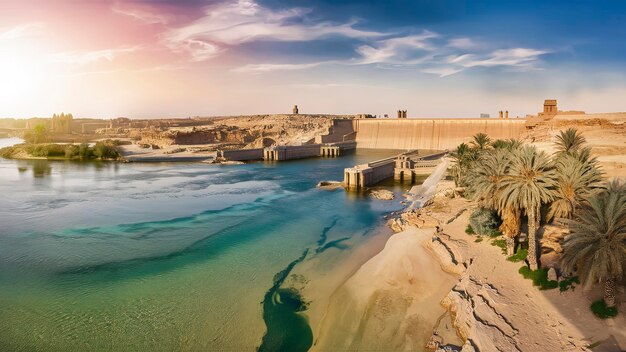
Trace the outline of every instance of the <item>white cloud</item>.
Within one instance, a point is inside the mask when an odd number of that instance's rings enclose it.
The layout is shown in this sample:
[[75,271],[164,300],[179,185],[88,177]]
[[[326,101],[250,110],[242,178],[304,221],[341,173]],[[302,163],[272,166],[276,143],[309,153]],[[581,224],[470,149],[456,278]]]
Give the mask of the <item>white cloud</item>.
[[82,65],[100,61],[112,61],[117,57],[121,55],[139,50],[141,46],[134,46],[132,47],[124,47],[112,49],[107,49],[91,51],[75,51],[53,54],[51,57],[51,61],[63,63]]
[[133,19],[149,24],[167,24],[170,22],[170,18],[166,15],[153,13],[137,9],[123,9],[115,7],[111,9],[115,13],[133,18]]
[[27,36],[39,34],[44,27],[44,23],[30,23],[26,24],[20,25],[9,29],[3,32],[0,32],[0,40],[7,40],[16,39]]
[[505,49],[495,50],[484,58],[473,60],[471,58],[461,63],[461,65],[465,67],[488,66],[525,66],[539,59],[540,56],[548,53],[548,51],[539,50],[524,48],[514,48],[512,49]]
[[273,71],[289,71],[307,69],[319,66],[326,64],[335,63],[334,61],[328,61],[324,62],[307,63],[299,64],[251,64],[236,68],[232,70],[233,72],[244,73],[259,73]]
[[195,57],[195,48],[187,45],[191,41],[198,41],[212,45],[221,49],[227,47],[255,41],[309,41],[331,36],[338,36],[363,39],[381,37],[382,33],[371,31],[365,31],[354,28],[356,22],[337,24],[328,22],[314,23],[307,20],[306,16],[311,10],[302,8],[294,8],[276,11],[264,7],[250,0],[240,0],[233,3],[224,3],[206,8],[204,16],[197,20],[181,27],[171,29],[164,36],[165,44],[174,50],[187,50]]

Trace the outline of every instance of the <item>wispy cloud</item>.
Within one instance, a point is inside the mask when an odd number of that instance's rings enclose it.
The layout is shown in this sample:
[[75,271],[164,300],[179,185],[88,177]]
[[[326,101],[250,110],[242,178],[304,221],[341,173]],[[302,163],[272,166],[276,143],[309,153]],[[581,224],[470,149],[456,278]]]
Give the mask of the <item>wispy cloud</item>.
[[124,9],[117,7],[113,7],[112,10],[115,13],[126,16],[130,17],[138,21],[143,22],[147,24],[168,24],[171,20],[170,16],[163,14],[155,13],[138,9]]
[[205,46],[190,46],[189,43],[203,43],[217,48],[215,52],[232,46],[255,41],[310,41],[326,37],[335,36],[363,39],[381,37],[383,33],[355,29],[356,21],[339,24],[327,22],[312,22],[307,20],[306,15],[312,10],[304,8],[294,8],[283,10],[273,10],[262,6],[253,1],[247,0],[240,0],[233,3],[223,3],[206,8],[205,12],[203,17],[183,26],[169,30],[164,36],[165,43],[174,50],[186,50],[196,59],[202,58],[209,59],[212,55],[196,54],[196,50],[205,51]]
[[251,64],[236,68],[232,70],[233,72],[244,73],[258,73],[274,71],[290,71],[306,69],[312,68],[327,64],[338,63],[337,61],[326,61],[322,62],[309,63],[295,64]]
[[121,55],[134,52],[140,49],[142,46],[132,46],[130,47],[123,47],[119,48],[90,51],[75,51],[53,54],[51,57],[51,61],[63,63],[82,65],[100,61],[112,61],[117,57]]
[[44,23],[28,23],[13,27],[5,31],[0,31],[0,40],[7,40],[16,39],[27,36],[31,35],[35,35],[41,32],[44,27]]

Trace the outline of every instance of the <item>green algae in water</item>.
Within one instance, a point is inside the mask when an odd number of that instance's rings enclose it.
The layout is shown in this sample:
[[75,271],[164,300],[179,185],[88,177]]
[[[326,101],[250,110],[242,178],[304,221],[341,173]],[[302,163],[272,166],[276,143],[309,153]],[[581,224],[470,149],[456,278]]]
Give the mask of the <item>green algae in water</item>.
[[267,328],[267,331],[263,338],[262,343],[258,350],[261,352],[266,351],[308,351],[312,344],[313,340],[313,334],[306,318],[299,313],[307,310],[307,305],[303,300],[300,294],[295,289],[285,288],[279,288],[283,283],[295,265],[302,261],[307,256],[308,250],[305,250],[301,256],[292,262],[282,271],[276,274],[274,281],[274,285],[269,289],[265,295],[263,303],[263,318]]

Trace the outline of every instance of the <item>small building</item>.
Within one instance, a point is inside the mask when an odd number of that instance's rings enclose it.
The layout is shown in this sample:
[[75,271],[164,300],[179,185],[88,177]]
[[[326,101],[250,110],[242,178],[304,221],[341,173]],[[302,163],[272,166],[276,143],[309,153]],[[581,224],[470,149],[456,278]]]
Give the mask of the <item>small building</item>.
[[292,110],[293,114],[299,114],[299,110],[297,105],[294,105],[293,109]]
[[490,114],[488,113],[481,113],[480,116],[480,118],[490,118]]

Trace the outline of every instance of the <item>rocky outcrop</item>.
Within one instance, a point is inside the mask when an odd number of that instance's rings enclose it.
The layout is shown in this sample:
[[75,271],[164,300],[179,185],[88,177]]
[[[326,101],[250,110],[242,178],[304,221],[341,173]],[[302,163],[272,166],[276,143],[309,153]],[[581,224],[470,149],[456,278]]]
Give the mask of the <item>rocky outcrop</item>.
[[380,200],[393,200],[394,198],[394,193],[388,190],[382,189],[375,189],[370,191],[369,195],[373,198]]
[[388,226],[395,232],[399,232],[403,231],[408,228],[412,227],[423,228],[434,228],[440,225],[439,220],[429,214],[427,210],[419,209],[417,210],[411,210],[400,213],[397,217],[388,220]]
[[483,282],[468,274],[464,274],[459,281],[441,303],[452,314],[453,322],[459,334],[465,341],[469,341],[473,348],[480,351],[520,351],[515,338],[518,332],[498,310],[500,306],[508,304],[496,288]]

